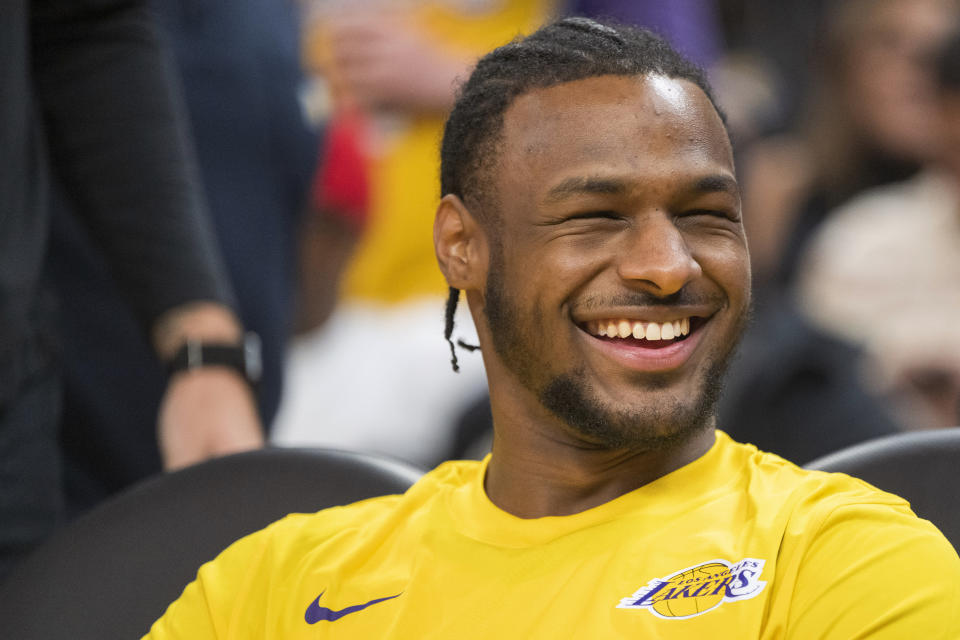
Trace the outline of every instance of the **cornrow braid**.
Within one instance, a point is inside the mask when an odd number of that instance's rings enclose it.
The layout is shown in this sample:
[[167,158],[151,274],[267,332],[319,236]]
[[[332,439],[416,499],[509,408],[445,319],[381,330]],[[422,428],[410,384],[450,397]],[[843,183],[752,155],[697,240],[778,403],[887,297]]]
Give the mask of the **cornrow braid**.
[[[460,290],[453,287],[449,287],[449,294],[446,302],[445,317],[445,327],[444,336],[449,345],[452,357],[451,364],[454,372],[459,372],[459,366],[454,343],[452,337],[455,321],[455,315],[459,300]],[[458,339],[456,343],[460,347],[472,352],[480,349],[479,345],[472,345],[463,341],[462,339]]]
[[460,290],[450,286],[448,296],[446,303],[445,316],[445,325],[444,336],[449,345],[452,359],[451,364],[454,372],[459,372],[459,366],[455,346],[452,340],[452,335],[455,321],[454,319],[459,300]]

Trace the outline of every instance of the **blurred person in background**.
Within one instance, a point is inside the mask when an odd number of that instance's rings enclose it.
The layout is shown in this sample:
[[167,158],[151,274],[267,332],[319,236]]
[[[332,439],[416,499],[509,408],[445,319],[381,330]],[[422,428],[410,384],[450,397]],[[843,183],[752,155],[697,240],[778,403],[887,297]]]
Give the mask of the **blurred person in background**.
[[[907,426],[892,404],[863,381],[859,368],[861,345],[811,323],[792,297],[797,260],[811,235],[832,208],[867,187],[912,175],[934,150],[934,81],[928,61],[951,27],[957,4],[951,0],[836,0],[784,3],[782,16],[773,19],[770,14],[781,9],[744,0],[756,31],[770,18],[770,34],[756,33],[744,40],[758,44],[782,74],[772,88],[786,104],[761,104],[753,113],[765,119],[733,130],[743,184],[744,214],[755,277],[754,329],[747,333],[720,406],[720,417],[733,436],[801,463],[864,440],[894,433]],[[747,91],[732,95],[723,82],[717,82],[721,103],[743,101]],[[788,134],[763,136],[791,118],[798,119]],[[809,75],[796,73],[805,59],[816,63]],[[788,52],[791,43],[807,43]]]
[[[200,181],[211,218],[218,252],[222,253],[243,324],[260,337],[262,372],[256,388],[259,415],[268,428],[279,404],[284,348],[290,331],[294,272],[295,236],[317,153],[316,134],[308,127],[298,97],[303,81],[299,56],[299,33],[294,5],[270,0],[255,0],[238,4],[222,0],[166,0],[151,3],[162,34],[170,45],[176,71],[181,81],[198,162]],[[61,427],[65,493],[71,515],[87,508],[124,487],[162,469],[162,462],[152,427],[168,373],[156,361],[138,328],[136,315],[111,276],[105,256],[82,225],[69,201],[55,201],[49,269],[61,302],[64,343],[64,402]]]
[[833,209],[866,188],[904,179],[915,173],[935,148],[934,115],[934,83],[928,63],[957,16],[956,0],[836,0],[825,5],[820,38],[814,42],[816,63],[809,95],[796,132],[763,140],[741,152],[745,189],[744,198],[752,255],[759,285],[781,290],[790,288],[798,258],[811,234]]
[[[50,532],[64,515],[57,433],[61,391],[60,361],[62,337],[57,326],[55,296],[42,272],[51,223],[48,205],[50,181],[57,177],[86,227],[105,252],[110,267],[157,359],[173,362],[192,345],[239,349],[244,331],[233,310],[233,296],[211,234],[193,171],[193,159],[148,8],[139,2],[115,0],[67,2],[17,0],[5,4],[0,27],[0,151],[0,204],[0,574]],[[180,467],[212,456],[261,446],[263,438],[249,382],[240,372],[224,367],[203,367],[178,371],[167,383],[157,416],[153,416],[165,466]]]
[[865,347],[868,357],[863,363],[866,379],[898,402],[905,420],[912,428],[960,426],[960,36],[956,31],[939,56],[935,67],[937,83],[933,124],[934,160],[911,180],[866,191],[831,214],[811,242],[799,273],[799,296],[807,313],[825,328]]

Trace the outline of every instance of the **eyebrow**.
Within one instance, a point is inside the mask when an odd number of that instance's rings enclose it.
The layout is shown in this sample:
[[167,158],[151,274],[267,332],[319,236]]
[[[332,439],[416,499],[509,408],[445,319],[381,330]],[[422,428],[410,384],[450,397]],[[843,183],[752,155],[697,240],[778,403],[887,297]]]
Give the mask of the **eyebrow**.
[[725,192],[731,195],[739,198],[740,194],[740,190],[739,185],[735,179],[727,175],[721,174],[715,174],[699,178],[693,185],[693,190],[700,193]]
[[628,188],[624,180],[595,177],[573,177],[564,180],[550,189],[545,196],[545,202],[558,202],[572,196],[587,194],[614,195],[621,195],[627,192]]
[[[546,203],[556,203],[573,196],[586,194],[609,195],[624,195],[629,189],[626,181],[613,178],[589,177],[572,177],[564,180],[550,189],[545,196]],[[739,198],[740,194],[740,189],[736,180],[730,176],[722,174],[714,174],[699,178],[691,185],[691,190],[698,193],[706,193],[723,192]]]

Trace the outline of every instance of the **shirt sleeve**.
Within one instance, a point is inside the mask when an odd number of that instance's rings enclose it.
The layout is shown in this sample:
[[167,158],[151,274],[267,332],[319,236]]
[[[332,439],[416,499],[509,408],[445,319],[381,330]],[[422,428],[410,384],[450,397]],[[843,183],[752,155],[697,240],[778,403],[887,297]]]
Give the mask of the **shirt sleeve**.
[[[233,640],[237,637],[233,632],[239,627],[243,628],[246,638],[265,638],[269,636],[262,627],[264,623],[263,616],[245,615],[248,603],[261,601],[267,597],[266,593],[256,593],[257,589],[265,589],[264,584],[268,584],[270,541],[275,525],[240,539],[199,569],[196,579],[187,586],[179,598],[170,605],[162,617],[153,624],[149,632],[142,640]],[[236,624],[240,616],[244,617],[242,625]],[[254,607],[261,615],[262,609]]]
[[916,518],[906,506],[858,504],[835,508],[826,518],[807,550],[799,570],[790,611],[786,637],[797,640],[811,638],[830,640],[926,638],[932,640],[960,637],[960,559],[951,545],[930,522]]
[[108,258],[112,272],[146,329],[166,310],[190,301],[207,300],[233,305],[232,294],[209,223],[186,130],[184,111],[147,6],[131,0],[33,0],[31,7],[32,65],[37,106],[43,121],[52,168],[79,215]]

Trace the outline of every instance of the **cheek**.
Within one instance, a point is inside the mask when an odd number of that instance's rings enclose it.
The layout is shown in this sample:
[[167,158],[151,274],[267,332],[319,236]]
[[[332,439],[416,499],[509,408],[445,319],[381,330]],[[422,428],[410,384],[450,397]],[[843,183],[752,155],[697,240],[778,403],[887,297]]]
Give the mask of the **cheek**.
[[617,249],[614,242],[596,237],[558,237],[518,251],[507,257],[507,269],[515,294],[525,297],[519,302],[524,306],[537,306],[543,309],[561,304],[607,265],[611,256],[616,254]]
[[750,298],[751,280],[750,261],[745,239],[731,237],[719,240],[715,238],[691,242],[689,246],[694,259],[699,263],[705,276],[716,283],[724,292],[734,306],[739,302],[743,307]]

